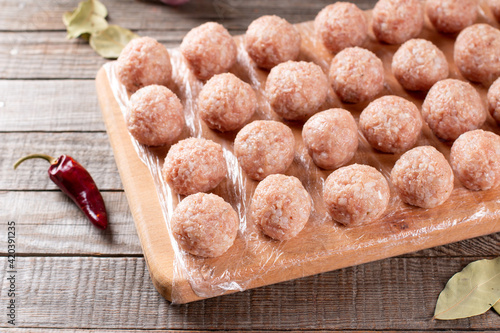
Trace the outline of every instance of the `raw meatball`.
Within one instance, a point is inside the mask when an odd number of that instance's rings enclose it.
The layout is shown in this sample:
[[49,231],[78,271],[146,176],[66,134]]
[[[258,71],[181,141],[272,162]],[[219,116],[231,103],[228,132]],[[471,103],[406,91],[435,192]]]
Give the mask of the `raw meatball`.
[[423,27],[424,21],[424,7],[420,0],[379,0],[373,10],[372,27],[375,35],[378,40],[389,44],[399,44],[404,42],[419,35]]
[[209,191],[216,187],[226,176],[227,169],[222,147],[218,144],[212,141],[200,138],[189,138],[179,142],[171,147],[166,157],[162,172],[164,178],[172,187],[175,192],[182,195],[188,195],[199,192],[204,192]]
[[497,21],[500,21],[500,0],[488,0],[488,4],[493,14]]
[[447,78],[449,74],[449,69],[447,60],[443,52],[431,42],[423,39],[411,39],[403,44],[394,55],[392,61],[392,72],[400,84],[406,89],[414,91],[417,90],[428,90],[437,82]]
[[308,118],[313,114],[317,112],[318,108],[325,102],[328,92],[328,80],[326,76],[318,65],[309,62],[299,61],[301,62],[289,61],[275,66],[270,72],[267,79],[265,89],[266,96],[275,112],[282,117],[289,120],[304,120]]
[[365,165],[354,164],[349,166],[343,167],[331,173],[325,181],[323,192],[323,197],[328,210],[333,219],[347,226],[352,226],[366,224],[376,220],[383,214],[387,207],[390,196],[390,189],[387,181],[381,173],[373,167]]
[[446,33],[456,33],[471,25],[476,21],[477,15],[477,9],[478,5],[477,0],[427,0],[425,8],[430,21],[439,32]]
[[492,116],[499,125],[500,123],[500,78],[499,78],[491,85],[488,91],[487,97],[489,110]]
[[234,153],[238,160],[240,165],[250,178],[257,180],[261,180],[270,174],[281,173],[286,171],[293,161],[295,152],[294,148],[295,144],[295,140],[291,129],[282,123],[274,121],[255,121],[242,128],[237,135],[234,142]]
[[454,140],[461,134],[468,131],[476,129],[482,125],[486,119],[486,111],[480,96],[474,88],[469,83],[453,79],[447,79],[438,82],[430,89],[426,97],[422,106],[422,115],[424,119],[436,136],[444,140]]
[[233,39],[227,30],[220,24],[213,22],[207,22],[189,31],[184,38],[180,46],[180,51],[188,62],[196,77],[201,80],[206,80],[216,74],[227,72],[233,65],[236,61],[237,53],[237,48]]
[[122,84],[124,84],[127,90],[132,93],[143,87],[154,84],[163,85],[168,85],[171,83],[172,69],[169,53],[165,47],[154,39],[149,37],[141,37],[130,41],[121,52],[116,64],[118,77]]
[[422,128],[422,122],[420,113],[415,104],[403,98],[396,96],[383,96],[369,104],[362,112],[359,119],[359,126],[365,137],[372,147],[383,152],[390,153],[396,153],[403,152],[414,146],[418,138]]
[[250,119],[256,110],[257,100],[255,93],[249,84],[244,82],[234,75],[230,73],[214,75],[205,85],[201,91],[198,99],[199,115],[206,123],[210,128],[218,130],[222,132],[235,130],[239,128]]
[[274,239],[282,241],[291,239],[297,235],[303,228],[307,222],[311,213],[312,205],[311,197],[296,177],[276,174],[268,176],[257,185],[252,200],[251,209],[252,217],[266,235]]
[[408,204],[424,208],[432,208],[442,204],[448,199],[452,192],[454,180],[453,171],[443,155],[435,148],[431,146],[422,146],[411,149],[401,156],[395,164],[392,170],[390,179],[401,199]]
[[307,121],[303,126],[302,135],[303,141],[307,149],[315,164],[320,167],[326,169],[334,169],[346,164],[352,159],[358,147],[357,125],[351,113],[343,109],[330,109],[316,114]]
[[360,46],[366,39],[368,31],[368,27],[364,13],[354,4],[345,2],[337,2],[327,6],[319,12],[314,21],[315,33],[317,37],[330,52],[337,53],[347,47]]
[[350,103],[356,103],[370,100],[382,91],[384,84],[384,70],[382,61],[371,51],[358,47],[344,49],[333,58],[330,68],[329,73],[330,82],[334,90],[341,100]]
[[487,24],[475,24],[463,30],[457,37],[454,48],[454,61],[463,76],[467,79],[476,82],[480,82],[487,85],[491,84],[494,80],[500,76],[500,31]]
[[245,47],[248,53],[258,66],[269,70],[278,64],[290,60],[296,60],[300,53],[301,39],[300,35],[293,25],[278,16],[265,15],[255,20],[249,26],[245,35]]
[[496,187],[500,184],[500,136],[493,133],[481,130],[474,130],[463,134],[455,141],[451,149],[450,158],[450,163],[458,178],[465,187],[472,190],[485,190]]
[[216,257],[221,255],[227,251],[233,244],[237,234],[239,223],[238,215],[229,203],[225,202],[221,197],[213,194],[197,193],[187,197],[179,203],[174,212],[171,220],[172,232],[174,237],[182,249],[194,255],[204,257]]
[[166,87],[157,85],[151,85],[140,89],[131,96],[130,101],[128,105],[126,119],[128,130],[139,143],[151,146],[158,146],[167,144],[171,144],[178,139],[184,126],[184,122],[183,107],[178,97]]

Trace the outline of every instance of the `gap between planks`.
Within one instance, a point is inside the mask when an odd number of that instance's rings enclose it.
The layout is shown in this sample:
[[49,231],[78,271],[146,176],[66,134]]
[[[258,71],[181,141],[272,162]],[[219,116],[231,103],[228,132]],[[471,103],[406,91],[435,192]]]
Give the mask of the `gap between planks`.
[[[40,328],[34,329],[30,328],[29,333],[91,333],[95,332],[114,333],[153,333],[161,331],[162,332],[176,333],[189,332],[197,333],[206,332],[219,332],[222,330],[216,329],[199,331],[201,330],[165,330],[160,328],[158,329],[99,329],[97,332],[95,329],[83,328],[70,329],[60,328]],[[372,330],[368,331],[364,330],[363,331],[355,330],[328,330],[328,332],[335,333],[343,332],[348,333],[373,333],[377,332],[396,333],[402,332],[423,333],[429,332],[430,331],[412,330],[408,330],[393,330],[389,331],[385,330]],[[236,330],[223,330],[226,332],[259,332],[263,333],[270,332],[276,333],[295,332],[298,330],[257,330],[240,329]],[[26,332],[26,328],[18,327],[20,328],[5,328],[5,333],[17,333]],[[498,332],[498,329],[493,329],[489,330],[472,331],[476,333]],[[471,330],[461,329],[454,329],[453,332],[471,332]],[[308,329],[307,332],[325,332],[321,329]],[[450,332],[450,330],[446,329],[444,330],[432,330],[432,332]]]

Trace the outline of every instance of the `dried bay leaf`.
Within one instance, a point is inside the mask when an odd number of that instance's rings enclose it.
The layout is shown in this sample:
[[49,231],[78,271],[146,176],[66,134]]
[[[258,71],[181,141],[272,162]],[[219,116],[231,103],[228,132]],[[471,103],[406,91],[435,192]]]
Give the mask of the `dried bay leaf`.
[[62,19],[65,26],[68,27],[73,16],[76,11],[76,9],[74,10],[69,12],[65,12]]
[[493,307],[493,308],[500,316],[500,299]]
[[79,3],[79,5],[77,9],[71,12],[66,12],[63,16],[63,22],[67,28],[67,38],[76,38],[85,34],[94,34],[107,28],[108,24],[105,18],[107,15],[107,9],[99,0],[87,0]]
[[480,260],[471,263],[460,272],[454,275],[448,282],[446,286],[440,294],[436,306],[434,318],[442,320],[449,320],[468,317],[478,315],[484,313],[494,305],[498,311],[500,306],[494,304],[500,300],[500,257],[490,260]]
[[95,34],[91,34],[90,43],[91,47],[100,55],[105,58],[117,58],[122,50],[128,43],[131,40],[139,37],[138,35],[129,30],[116,25],[109,25],[106,29]]

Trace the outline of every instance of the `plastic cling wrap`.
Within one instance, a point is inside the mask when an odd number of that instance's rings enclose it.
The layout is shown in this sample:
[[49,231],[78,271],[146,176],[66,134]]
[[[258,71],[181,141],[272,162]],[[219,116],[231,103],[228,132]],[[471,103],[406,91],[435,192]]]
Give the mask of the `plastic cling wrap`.
[[[377,221],[368,225],[356,227],[345,227],[333,221],[327,213],[321,195],[324,181],[331,172],[317,168],[304,147],[301,136],[302,123],[285,122],[293,131],[296,141],[294,162],[285,174],[297,176],[311,195],[314,204],[310,220],[297,237],[285,242],[274,241],[263,235],[253,222],[249,213],[252,195],[258,182],[249,179],[241,169],[233,152],[233,142],[237,132],[221,133],[209,129],[197,115],[197,97],[203,84],[193,76],[178,49],[170,50],[175,86],[171,87],[181,100],[185,111],[186,127],[182,137],[205,137],[223,145],[228,171],[227,178],[212,192],[222,197],[233,206],[240,218],[239,232],[233,246],[223,256],[207,259],[190,255],[179,248],[172,236],[169,222],[176,205],[182,198],[172,191],[162,179],[160,170],[169,147],[151,148],[140,145],[131,137],[138,155],[151,171],[175,255],[175,273],[188,281],[195,294],[204,298],[330,270],[362,263],[493,232],[500,231],[500,189],[478,192],[468,191],[456,179],[454,190],[449,200],[442,205],[432,209],[423,209],[404,205],[391,188],[391,199],[386,213]],[[268,72],[255,67],[244,50],[241,37],[235,37],[238,48],[238,62],[230,71],[252,85],[258,96],[258,110],[251,120],[262,119],[284,121],[272,111],[264,96],[264,87]],[[371,50],[383,61],[386,73],[383,95],[398,95],[412,101],[420,108],[425,94],[405,92],[396,81],[390,71],[391,58],[399,46],[381,45],[371,35],[363,46]],[[332,57],[323,47],[315,42],[312,21],[296,25],[302,37],[300,60],[311,61],[321,66],[326,74]],[[394,164],[401,154],[386,154],[374,151],[359,133],[359,148],[351,163],[367,164],[379,169],[387,179]],[[450,77],[462,79],[453,63],[453,38],[440,35],[427,25],[420,37],[432,41],[445,53],[450,64]],[[114,61],[105,67],[113,93],[124,116],[129,96],[116,77]],[[450,144],[440,142],[425,125],[417,145],[433,145],[449,159]],[[358,122],[360,112],[368,103],[342,105],[331,89],[328,98],[321,111],[332,107],[342,107],[350,111]],[[489,115],[483,129],[499,133],[499,128]],[[475,85],[485,101],[486,88]],[[179,300],[174,284],[172,302]],[[481,21],[490,20],[483,12]],[[476,231],[476,225],[481,225],[481,231]]]

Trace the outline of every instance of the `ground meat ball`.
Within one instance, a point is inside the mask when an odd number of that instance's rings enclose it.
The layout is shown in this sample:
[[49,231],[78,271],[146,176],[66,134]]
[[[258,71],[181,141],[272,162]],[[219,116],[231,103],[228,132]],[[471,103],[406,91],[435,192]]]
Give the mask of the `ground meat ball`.
[[293,25],[278,16],[265,15],[255,20],[249,26],[245,35],[245,47],[248,53],[258,66],[269,70],[278,64],[290,60],[296,60],[300,53],[301,39],[300,35]]
[[180,51],[187,60],[196,77],[201,80],[206,80],[216,74],[227,72],[233,65],[236,61],[237,53],[237,48],[233,39],[227,30],[220,24],[213,22],[208,22],[190,30],[184,38],[180,46]]
[[221,197],[213,194],[197,193],[187,197],[178,204],[172,216],[171,223],[173,235],[181,248],[186,251],[194,255],[204,257],[216,257],[222,255],[232,246],[237,234],[239,223],[238,215],[229,203],[225,202]]
[[230,73],[214,75],[205,85],[201,91],[198,98],[199,115],[206,123],[209,127],[223,132],[238,129],[250,119],[256,110],[257,100],[255,93],[250,85],[244,82],[234,75]]
[[318,65],[309,62],[299,61],[301,62],[289,61],[275,66],[270,72],[266,81],[265,92],[271,106],[276,113],[282,117],[289,120],[304,120],[308,118],[313,114],[317,112],[318,108],[325,102],[328,92],[328,80],[326,76]]
[[468,131],[476,129],[482,125],[486,119],[486,111],[480,96],[474,88],[469,83],[453,79],[447,79],[438,82],[430,89],[426,97],[422,106],[422,115],[424,119],[436,136],[444,140],[454,140],[461,134]]
[[321,112],[313,116],[303,125],[302,135],[303,141],[307,149],[315,164],[320,167],[326,169],[334,169],[346,164],[352,159],[358,147],[357,125],[351,113],[343,109],[331,109]]
[[477,0],[427,0],[425,6],[427,15],[433,25],[439,32],[446,33],[456,33],[469,26],[475,22],[477,17],[477,10],[478,4]]
[[454,180],[453,171],[443,155],[435,148],[431,146],[423,146],[414,148],[403,154],[395,164],[391,172],[391,181],[400,197],[405,202],[412,205],[424,208],[432,208],[442,204],[448,199],[452,192]]
[[415,104],[403,98],[396,96],[383,96],[369,104],[362,112],[359,119],[359,126],[365,137],[372,147],[383,152],[390,153],[397,153],[406,151],[415,145],[421,131],[422,125],[421,115]]
[[225,178],[227,170],[222,148],[220,145],[212,141],[200,138],[189,138],[179,142],[171,147],[166,157],[162,172],[164,178],[172,187],[175,192],[182,195],[189,195],[194,193],[210,191],[214,188]]
[[335,56],[332,61],[329,72],[329,78],[333,88],[336,93],[342,101],[350,103],[356,103],[370,100],[382,91],[384,84],[384,69],[382,61],[376,55],[370,51],[359,47],[345,49]]
[[121,52],[116,64],[117,68],[118,77],[122,84],[124,84],[127,90],[132,93],[143,87],[154,84],[163,85],[168,85],[171,83],[172,69],[169,53],[165,47],[154,39],[149,37],[142,37],[130,41]]
[[372,27],[375,35],[378,40],[389,44],[399,44],[404,42],[419,35],[423,27],[424,21],[424,10],[423,5],[420,0],[379,0],[373,10]]
[[458,178],[465,187],[472,190],[485,190],[496,187],[500,184],[500,136],[493,133],[481,130],[475,130],[463,134],[455,141],[451,149],[450,158],[450,163]]
[[330,52],[337,53],[347,47],[360,46],[366,39],[368,31],[368,26],[364,14],[355,4],[344,2],[338,2],[327,6],[319,12],[314,21],[315,33],[317,37]]
[[354,164],[349,166],[343,167],[331,173],[325,181],[323,192],[323,197],[328,210],[333,219],[347,226],[352,226],[366,224],[376,220],[383,214],[387,207],[390,196],[390,189],[387,181],[381,173],[373,167],[365,165]]
[[491,85],[488,91],[487,97],[489,110],[492,116],[499,125],[500,123],[500,78],[499,78]]
[[487,85],[491,84],[494,80],[500,76],[500,31],[487,24],[475,24],[463,30],[457,37],[454,48],[454,61],[463,76],[467,79],[476,82],[480,82]]
[[282,241],[291,239],[297,235],[303,228],[307,222],[311,213],[312,205],[311,197],[296,177],[276,174],[267,176],[264,180],[260,182],[256,188],[252,199],[251,210],[252,217],[266,235],[274,239]]
[[255,121],[243,127],[237,135],[234,142],[234,153],[238,160],[240,165],[250,178],[257,180],[261,180],[270,174],[281,173],[286,171],[293,161],[295,152],[294,148],[295,144],[295,140],[291,129],[282,123],[274,121]]
[[403,44],[394,55],[392,61],[392,71],[397,80],[405,89],[412,90],[428,90],[437,82],[447,78],[449,74],[449,69],[447,60],[443,52],[437,48],[434,44],[429,41],[422,39],[411,39]]
[[488,4],[491,10],[497,21],[500,21],[500,0],[488,0]]
[[157,85],[150,85],[139,90],[132,95],[127,109],[126,122],[129,131],[139,143],[151,146],[158,146],[167,144],[171,144],[177,140],[181,133],[184,126],[184,122],[183,107],[178,97],[166,87]]

